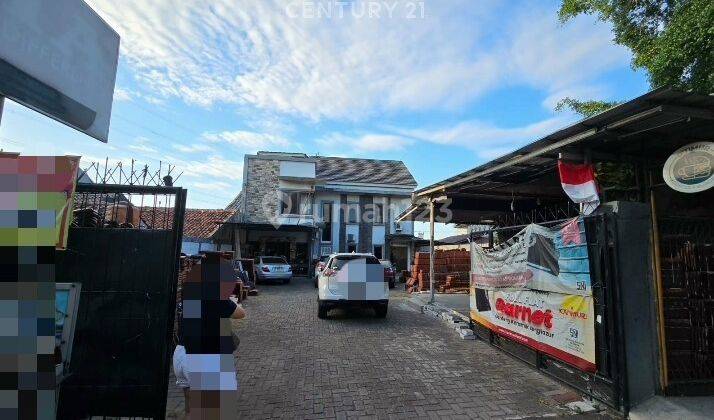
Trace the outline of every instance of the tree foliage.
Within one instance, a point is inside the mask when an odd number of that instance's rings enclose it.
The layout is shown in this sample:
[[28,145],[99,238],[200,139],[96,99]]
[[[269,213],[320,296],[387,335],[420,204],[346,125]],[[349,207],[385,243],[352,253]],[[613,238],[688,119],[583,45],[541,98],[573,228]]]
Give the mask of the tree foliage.
[[583,101],[568,97],[567,97],[558,102],[555,108],[556,111],[561,111],[568,108],[581,115],[584,117],[589,117],[597,114],[619,104],[619,102],[614,102],[591,100]]
[[646,69],[652,87],[671,85],[707,94],[714,92],[714,1],[710,0],[563,0],[559,13],[560,20],[564,22],[581,14],[595,15],[600,20],[609,22],[613,25],[614,41],[629,48],[633,54],[633,67]]

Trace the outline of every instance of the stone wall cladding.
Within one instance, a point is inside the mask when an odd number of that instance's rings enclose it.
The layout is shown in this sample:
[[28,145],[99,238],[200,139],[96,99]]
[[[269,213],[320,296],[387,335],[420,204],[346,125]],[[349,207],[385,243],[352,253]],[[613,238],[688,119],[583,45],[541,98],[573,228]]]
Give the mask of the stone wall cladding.
[[252,158],[248,160],[247,178],[244,198],[245,202],[245,222],[254,223],[270,223],[270,217],[275,216],[278,212],[278,202],[279,172],[280,168],[279,161]]

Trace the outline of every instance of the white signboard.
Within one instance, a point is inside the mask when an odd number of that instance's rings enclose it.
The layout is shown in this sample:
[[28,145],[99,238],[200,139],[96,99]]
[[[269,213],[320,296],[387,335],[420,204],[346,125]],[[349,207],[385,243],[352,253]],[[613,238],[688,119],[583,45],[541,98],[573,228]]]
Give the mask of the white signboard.
[[0,94],[45,114],[102,141],[107,143],[119,48],[119,35],[86,4],[80,0],[0,0]]
[[677,191],[685,193],[694,193],[704,191],[714,186],[714,142],[697,142],[685,146],[674,152],[667,160],[663,168],[663,177],[668,186]]

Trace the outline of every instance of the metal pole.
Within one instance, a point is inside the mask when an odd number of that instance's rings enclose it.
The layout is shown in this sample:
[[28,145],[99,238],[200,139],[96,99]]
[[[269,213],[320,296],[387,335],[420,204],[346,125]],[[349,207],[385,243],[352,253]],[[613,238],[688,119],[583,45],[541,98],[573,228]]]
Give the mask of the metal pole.
[[[654,271],[655,289],[657,294],[658,328],[658,336],[660,355],[660,378],[662,391],[666,391],[669,381],[666,334],[665,329],[664,304],[661,256],[659,230],[656,207],[656,196],[654,188],[650,187],[650,196],[652,227],[652,246]],[[652,183],[652,177],[650,173],[650,183]]]
[[0,95],[0,125],[2,121],[2,119],[3,111],[5,98],[3,97],[5,96]]
[[434,259],[435,255],[434,248],[434,229],[435,209],[435,205],[433,199],[430,199],[430,263],[429,268],[430,290],[430,299],[429,303],[433,303],[435,300],[434,277]]

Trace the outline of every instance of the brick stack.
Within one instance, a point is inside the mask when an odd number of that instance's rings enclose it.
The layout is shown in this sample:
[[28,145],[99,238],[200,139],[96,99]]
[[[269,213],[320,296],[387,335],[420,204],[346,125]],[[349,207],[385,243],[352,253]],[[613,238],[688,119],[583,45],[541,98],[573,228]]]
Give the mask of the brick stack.
[[[467,293],[469,289],[470,257],[470,252],[466,250],[435,250],[434,273],[435,289],[441,293]],[[430,289],[429,266],[430,253],[418,252],[415,257],[406,286],[408,292],[421,291],[426,291]]]

